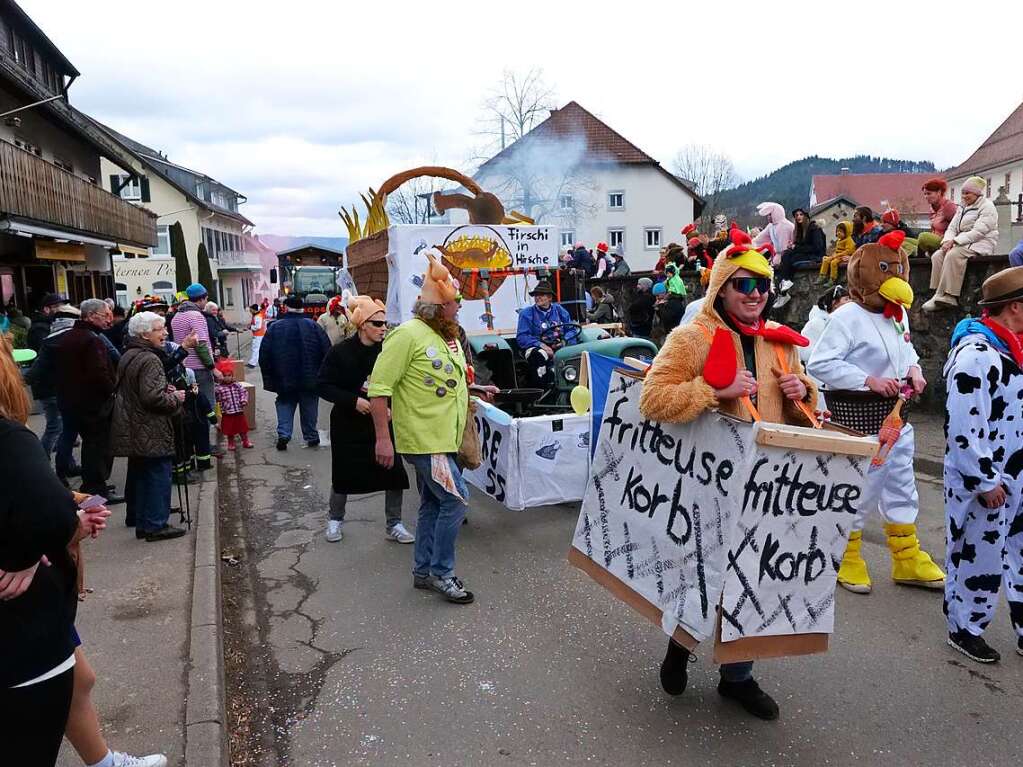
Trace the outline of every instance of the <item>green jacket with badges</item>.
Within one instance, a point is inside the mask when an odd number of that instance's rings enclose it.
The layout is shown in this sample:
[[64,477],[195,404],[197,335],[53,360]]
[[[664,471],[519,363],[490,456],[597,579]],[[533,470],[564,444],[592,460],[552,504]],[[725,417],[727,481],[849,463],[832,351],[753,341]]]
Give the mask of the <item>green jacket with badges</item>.
[[368,390],[368,397],[390,397],[396,452],[403,454],[457,453],[468,413],[468,395],[465,358],[456,343],[457,352],[452,351],[442,337],[420,319],[411,319],[388,333],[373,369]]

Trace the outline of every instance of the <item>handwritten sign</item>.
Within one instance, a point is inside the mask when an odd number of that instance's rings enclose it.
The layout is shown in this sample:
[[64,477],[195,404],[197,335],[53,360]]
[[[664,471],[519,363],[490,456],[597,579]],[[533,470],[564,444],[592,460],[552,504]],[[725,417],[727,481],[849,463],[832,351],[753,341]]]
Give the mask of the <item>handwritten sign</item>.
[[720,614],[722,642],[745,638],[831,632],[833,625],[834,592],[839,562],[852,526],[867,458],[759,445],[756,438],[761,427],[708,412],[690,424],[662,424],[644,419],[637,409],[642,381],[614,372],[586,491],[573,540],[574,558],[583,555],[588,572],[594,564],[659,614],[661,628],[671,636],[679,627],[698,642],[714,637]]
[[[392,323],[404,322],[412,317],[412,310],[422,289],[422,278],[428,262],[425,253],[428,249],[440,251],[446,264],[461,276],[463,269],[486,269],[496,273],[505,270],[533,270],[558,267],[559,236],[557,228],[540,226],[466,225],[395,225],[388,230],[388,255],[387,320]],[[490,308],[495,328],[516,327],[519,310],[534,303],[528,294],[538,280],[534,273],[505,276],[492,292]],[[468,331],[487,328],[484,301],[464,299],[459,316],[459,323]]]

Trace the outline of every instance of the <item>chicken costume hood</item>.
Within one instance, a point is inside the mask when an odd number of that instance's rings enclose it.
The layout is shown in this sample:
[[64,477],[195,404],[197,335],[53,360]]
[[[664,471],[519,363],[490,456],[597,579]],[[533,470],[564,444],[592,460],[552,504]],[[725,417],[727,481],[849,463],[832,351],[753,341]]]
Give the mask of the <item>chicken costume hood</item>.
[[881,237],[877,243],[863,245],[855,251],[850,260],[847,275],[848,289],[851,299],[869,312],[882,313],[901,321],[903,312],[909,309],[913,301],[913,291],[909,284],[909,259],[901,247],[906,234],[897,229]]

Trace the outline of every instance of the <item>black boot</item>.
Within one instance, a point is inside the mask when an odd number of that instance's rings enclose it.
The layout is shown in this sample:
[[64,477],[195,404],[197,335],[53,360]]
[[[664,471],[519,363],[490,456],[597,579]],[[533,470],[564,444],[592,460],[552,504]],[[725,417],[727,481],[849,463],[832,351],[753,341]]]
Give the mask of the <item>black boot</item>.
[[761,719],[770,721],[779,718],[779,708],[775,701],[767,693],[763,692],[755,680],[751,678],[740,682],[732,682],[721,679],[718,686],[718,691],[721,696],[736,701],[749,713]]
[[660,668],[660,680],[663,690],[670,695],[677,696],[682,694],[686,689],[688,678],[688,663],[695,659],[688,650],[670,639],[667,651]]

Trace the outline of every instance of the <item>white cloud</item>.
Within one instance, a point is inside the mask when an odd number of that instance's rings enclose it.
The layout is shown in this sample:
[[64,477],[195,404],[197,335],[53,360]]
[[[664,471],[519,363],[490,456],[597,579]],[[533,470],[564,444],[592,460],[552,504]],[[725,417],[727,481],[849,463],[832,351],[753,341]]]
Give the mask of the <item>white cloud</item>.
[[[1016,107],[1023,93],[1013,91],[999,52],[1011,50],[1023,16],[1023,2],[967,6],[942,0],[910,0],[858,13],[827,4],[776,0],[770,4],[732,0],[697,6],[691,4],[522,1],[511,6],[458,1],[429,5],[418,2],[363,3],[293,0],[289,3],[180,0],[172,5],[134,0],[21,0],[24,8],[83,73],[70,91],[72,103],[125,133],[237,189],[250,198],[244,210],[260,230],[284,234],[342,234],[336,208],[353,203],[356,193],[415,163],[433,161],[463,169],[478,139],[472,132],[483,96],[505,70],[542,66],[561,103],[575,99],[665,165],[685,143],[708,143],[731,154],[744,176],[754,176],[806,155],[845,156],[859,153],[931,160],[941,167],[960,162]],[[956,30],[985,29],[977,39]]]

